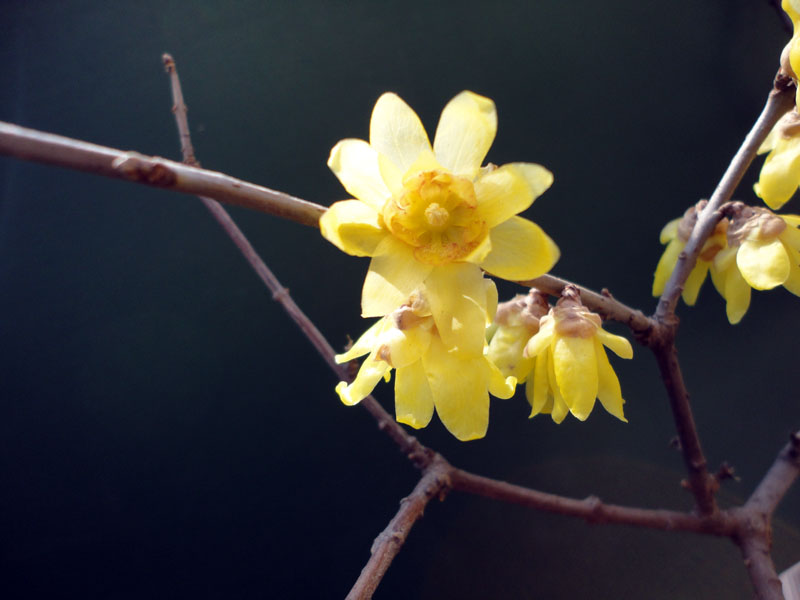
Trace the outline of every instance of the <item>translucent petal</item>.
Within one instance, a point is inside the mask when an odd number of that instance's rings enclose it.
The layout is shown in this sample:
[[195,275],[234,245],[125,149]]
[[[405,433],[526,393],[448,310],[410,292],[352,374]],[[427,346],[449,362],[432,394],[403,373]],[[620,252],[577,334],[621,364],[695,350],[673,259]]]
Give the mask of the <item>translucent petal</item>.
[[737,268],[731,268],[726,271],[725,283],[723,296],[726,298],[726,311],[730,324],[737,324],[742,318],[749,307],[751,294],[751,288],[744,279]]
[[698,259],[688,277],[684,285],[682,296],[687,305],[692,306],[695,304],[702,285],[706,278],[710,267],[710,262]]
[[362,317],[384,316],[395,310],[407,300],[412,291],[419,286],[434,267],[416,261],[410,247],[390,235],[384,238],[377,247],[364,283],[362,297]]
[[488,371],[488,385],[489,393],[494,396],[501,399],[510,399],[514,394],[516,389],[517,381],[516,377],[512,376],[506,376],[489,360],[484,358],[484,363],[485,367]]
[[671,221],[666,224],[660,233],[660,241],[662,244],[666,244],[677,237],[679,226],[682,219],[678,218]]
[[373,110],[370,125],[370,143],[379,153],[384,155],[392,161],[402,172],[406,171],[417,159],[423,151],[430,148],[430,143],[423,126],[417,115],[400,97],[393,93],[385,93],[378,100]]
[[787,254],[784,246],[778,238],[768,242],[747,240],[742,243],[737,254],[737,265],[746,282],[752,287],[759,290],[771,289],[780,285],[788,278],[790,266]]
[[378,165],[378,152],[365,141],[356,139],[347,139],[339,142],[332,150],[327,164],[348,192],[354,197],[364,202],[377,211],[381,210],[390,193],[381,175]]
[[416,326],[403,330],[391,326],[381,338],[380,341],[387,356],[380,355],[396,369],[405,367],[419,360],[428,348],[432,337],[431,327]]
[[787,290],[800,297],[800,252],[794,248],[786,247],[789,258],[790,266],[790,272],[789,276],[783,285]]
[[386,317],[377,321],[362,334],[349,350],[343,353],[335,355],[335,361],[339,364],[345,363],[358,357],[373,351],[378,347],[380,336],[387,327],[392,326]]
[[344,252],[356,256],[373,256],[379,243],[390,234],[379,224],[378,214],[373,208],[358,200],[345,200],[333,204],[321,217],[319,223],[321,232],[324,237]]
[[779,141],[775,148],[767,157],[762,167],[758,182],[754,186],[755,193],[773,210],[781,208],[791,197],[797,189],[800,178],[800,138]]
[[522,280],[531,279],[544,274],[552,268],[560,256],[560,251],[556,245],[537,224],[520,217],[515,216],[490,230],[491,251],[479,265],[491,274],[504,279],[513,280]]
[[659,296],[663,293],[665,286],[675,267],[678,258],[685,245],[683,242],[677,239],[673,239],[667,246],[658,262],[654,277],[652,292],[653,296]]
[[787,225],[793,228],[797,228],[800,227],[800,215],[789,214],[777,215],[788,224]]
[[548,399],[551,395],[548,381],[549,363],[550,354],[547,352],[536,357],[533,372],[533,378],[528,380],[526,387],[526,397],[532,408],[530,418],[544,411],[547,404]]
[[349,386],[344,382],[340,382],[336,387],[336,391],[343,403],[349,406],[356,404],[369,395],[377,384],[391,368],[385,361],[377,359],[373,353],[369,355],[362,365],[354,381]]
[[787,223],[787,227],[778,236],[781,241],[787,246],[800,250],[800,229],[797,229],[798,224],[800,224],[800,218],[795,215],[778,215]]
[[465,90],[452,99],[444,108],[434,137],[434,153],[441,164],[456,174],[465,176],[471,179],[475,177],[494,139],[497,128],[497,119],[495,106],[492,100]]
[[623,412],[624,401],[621,395],[621,389],[617,376],[610,364],[608,358],[604,349],[598,339],[595,342],[595,348],[597,360],[598,384],[598,388],[597,397],[606,411],[621,420],[627,422]]
[[550,391],[553,395],[552,404],[548,403],[543,409],[545,413],[549,411],[554,422],[560,424],[569,412],[570,409],[565,400],[558,386],[554,369],[554,360],[552,354],[548,363],[548,382]]
[[554,331],[555,321],[551,318],[543,318],[540,322],[540,329],[528,342],[524,351],[525,356],[532,357],[540,355],[544,350],[549,349],[554,338]]
[[520,326],[515,327],[507,326],[499,326],[489,345],[487,357],[507,376],[513,376],[521,383],[525,381],[528,375],[533,369],[535,358],[523,356],[523,350],[530,336],[527,328]]
[[432,417],[434,410],[433,397],[421,359],[396,371],[395,394],[395,412],[397,421],[418,429],[428,425]]
[[590,414],[597,396],[598,384],[597,363],[593,338],[567,337],[557,337],[553,349],[554,370],[558,387],[565,401],[573,415],[580,420],[585,420]]
[[546,191],[552,185],[554,178],[552,172],[540,165],[535,163],[515,162],[503,166],[510,166],[517,170],[525,179],[529,186],[533,195],[534,200]]
[[453,263],[435,267],[425,281],[428,299],[433,317],[444,345],[449,349],[456,349],[460,354],[474,357],[483,356],[484,336],[487,315],[487,291],[483,275],[479,268],[469,263]]
[[488,427],[489,412],[488,375],[483,357],[464,360],[459,359],[455,354],[449,353],[439,340],[433,339],[429,352],[423,357],[423,364],[438,415],[445,426],[455,437],[462,441],[480,438],[484,436]]
[[490,325],[493,321],[497,310],[498,302],[498,293],[496,285],[491,279],[484,279],[486,290],[486,309],[487,325]]
[[529,184],[518,169],[512,165],[506,165],[481,176],[474,184],[475,192],[478,202],[477,213],[486,222],[488,227],[492,228],[496,226],[528,208],[534,200],[534,195]]
[[612,334],[601,328],[597,330],[596,336],[601,343],[609,348],[617,355],[625,359],[631,359],[633,356],[633,351],[630,342],[624,337]]

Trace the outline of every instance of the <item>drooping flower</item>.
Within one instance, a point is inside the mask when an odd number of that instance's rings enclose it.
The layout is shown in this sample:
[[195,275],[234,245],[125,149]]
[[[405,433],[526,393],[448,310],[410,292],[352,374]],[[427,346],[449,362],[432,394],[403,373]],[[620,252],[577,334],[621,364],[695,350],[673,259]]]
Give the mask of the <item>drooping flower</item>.
[[[662,230],[660,236],[661,243],[667,245],[658,263],[655,273],[652,291],[653,296],[660,296],[664,291],[666,284],[674,269],[678,259],[686,244],[697,221],[698,214],[707,204],[707,200],[701,200],[697,205],[687,209],[683,217],[669,222]],[[693,269],[685,282],[682,297],[686,304],[691,306],[695,304],[700,290],[713,264],[714,257],[723,249],[727,247],[726,234],[728,223],[727,219],[722,219],[715,228],[712,234],[705,243]]]
[[[445,427],[459,440],[465,441],[484,437],[488,426],[489,412],[489,393],[500,398],[510,398],[517,382],[513,377],[504,377],[499,370],[483,353],[476,357],[467,357],[449,351],[438,333],[429,303],[423,290],[416,290],[401,307],[381,319],[366,331],[347,352],[336,356],[337,362],[343,363],[368,353],[353,383],[340,382],[336,388],[342,402],[348,405],[356,404],[369,394],[382,378],[388,379],[392,368],[396,370],[395,391],[396,420],[417,428],[425,427],[430,421],[435,409]],[[484,280],[489,304],[496,303],[496,291],[491,281]]]
[[[789,50],[788,54],[792,72],[791,74],[797,83],[797,78],[796,74],[800,72],[800,0],[782,0],[782,8],[788,15],[792,21],[794,30],[792,39],[787,46]],[[796,104],[800,107],[800,87],[798,87]]]
[[597,398],[610,414],[626,422],[623,412],[623,400],[618,379],[609,362],[604,347],[608,347],[621,358],[632,358],[633,350],[627,339],[607,332],[602,328],[600,316],[589,311],[581,303],[578,290],[573,286],[566,286],[557,304],[540,321],[539,331],[527,342],[524,355],[535,359],[533,378],[526,387],[526,395],[532,407],[531,417],[541,413],[549,414],[556,423],[561,423],[569,411],[580,420],[585,420],[590,414]]
[[778,215],[764,208],[747,206],[737,202],[732,210],[733,215],[727,234],[728,247],[717,254],[711,271],[712,281],[719,292],[726,300],[726,313],[731,324],[737,324],[748,310],[752,288],[758,290],[768,290],[782,285],[793,294],[800,296],[800,215]]
[[481,269],[499,277],[514,280],[534,278],[550,270],[560,254],[554,242],[534,223],[514,215],[526,209],[552,182],[552,174],[540,165],[524,163],[480,167],[496,133],[496,113],[493,101],[466,90],[451,100],[443,110],[432,147],[415,111],[396,95],[388,92],[379,98],[372,113],[369,142],[346,138],[333,148],[328,164],[348,192],[357,199],[334,203],[319,221],[322,234],[340,249],[352,255],[372,257],[362,294],[362,317],[385,316],[399,307],[415,289],[424,286],[440,339],[446,348],[473,357],[483,356],[485,306]]
[[759,154],[769,152],[760,172],[759,180],[754,186],[755,193],[773,210],[778,210],[792,197],[800,184],[800,115],[795,107],[780,119],[773,128],[758,150]]
[[506,376],[514,376],[519,384],[525,383],[534,367],[535,359],[523,356],[525,347],[530,338],[538,332],[540,319],[547,313],[550,308],[545,294],[534,288],[526,295],[519,294],[509,301],[499,304],[494,320],[487,356],[501,371]]

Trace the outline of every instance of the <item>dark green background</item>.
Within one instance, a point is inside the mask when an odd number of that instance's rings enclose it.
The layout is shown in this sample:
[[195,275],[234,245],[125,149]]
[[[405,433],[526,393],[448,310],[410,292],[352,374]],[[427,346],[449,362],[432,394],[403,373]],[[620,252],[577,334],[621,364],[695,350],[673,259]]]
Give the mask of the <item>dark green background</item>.
[[[369,556],[370,545],[419,476],[360,408],[344,408],[332,390],[336,382],[196,199],[96,177],[0,158],[0,590],[6,598],[341,598]],[[0,4],[0,119],[123,149],[180,157],[161,52],[173,52],[181,74],[196,151],[204,166],[326,204],[346,196],[325,165],[329,150],[342,137],[367,137],[370,108],[382,91],[395,90],[415,108],[431,132],[446,101],[464,88],[490,96],[498,105],[499,131],[488,160],[541,162],[555,173],[555,184],[526,214],[557,240],[563,255],[554,272],[652,312],[651,277],[660,252],[660,227],[711,191],[763,104],[788,34],[768,0],[457,2],[187,2],[146,0],[138,2],[3,0]],[[750,598],[750,592],[736,548],[727,541],[586,524],[455,494],[430,506],[380,588],[376,598]],[[627,426],[598,409],[587,422],[530,419],[524,398],[493,402],[487,439],[460,444],[435,421],[418,435],[460,467],[549,491],[654,507],[690,508],[691,499],[680,487],[682,460],[668,444],[675,431],[653,359],[640,347],[631,362],[613,359],[627,400]],[[699,428],[712,468],[727,459],[742,479],[724,484],[723,502],[746,498],[800,419],[797,358],[798,300],[783,290],[757,294],[741,325],[728,326],[722,300],[708,284],[694,310],[681,306],[680,350]],[[357,304],[367,261],[344,256],[311,229],[240,208],[231,211],[267,263],[337,347],[364,329]],[[780,509],[774,539],[779,570],[800,560],[800,495],[794,488]],[[736,197],[752,203],[754,168]],[[377,395],[391,407],[391,388],[383,384]],[[503,283],[503,297],[520,290]]]

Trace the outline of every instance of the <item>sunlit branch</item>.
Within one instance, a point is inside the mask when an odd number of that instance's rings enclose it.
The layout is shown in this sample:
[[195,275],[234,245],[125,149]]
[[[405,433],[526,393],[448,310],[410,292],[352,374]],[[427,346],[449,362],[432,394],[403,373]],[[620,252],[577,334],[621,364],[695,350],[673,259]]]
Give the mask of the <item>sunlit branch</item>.
[[61,136],[22,127],[0,121],[0,154],[30,161],[42,163],[139,183],[189,194],[209,197],[221,202],[257,210],[307,225],[315,226],[325,207],[273,190],[237,179],[218,172],[206,170],[158,157],[147,156],[134,152],[127,152]]
[[363,600],[371,598],[390,565],[407,538],[414,523],[423,516],[424,510],[430,500],[436,497],[442,497],[449,487],[449,474],[452,469],[443,459],[438,458],[427,468],[411,494],[401,500],[400,509],[384,530],[375,540],[371,549],[371,556],[345,600]]

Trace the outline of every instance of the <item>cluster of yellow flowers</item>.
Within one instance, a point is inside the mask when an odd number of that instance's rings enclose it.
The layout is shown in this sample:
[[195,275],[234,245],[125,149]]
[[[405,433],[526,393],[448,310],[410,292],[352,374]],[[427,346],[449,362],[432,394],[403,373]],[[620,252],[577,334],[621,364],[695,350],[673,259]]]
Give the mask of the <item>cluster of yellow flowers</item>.
[[[695,303],[701,286],[709,273],[715,287],[726,301],[727,317],[732,324],[739,323],[749,307],[752,289],[768,290],[782,285],[795,295],[800,295],[800,215],[777,215],[766,208],[749,207],[737,202],[729,208],[730,218],[722,219],[702,249],[697,261],[685,284],[682,297],[689,306]],[[779,210],[794,194],[800,185],[800,114],[797,107],[800,102],[800,86],[798,86],[798,103],[778,121],[759,149],[759,154],[768,153],[753,191],[773,210]],[[667,224],[661,232],[661,242],[667,246],[657,266],[653,286],[653,296],[661,295],[697,220],[697,214],[706,203],[702,201],[686,211],[683,217]],[[784,51],[783,68],[797,83],[797,74],[800,70],[800,0],[782,0],[782,6],[794,24],[794,35]]]
[[[493,101],[466,90],[451,100],[443,110],[432,145],[416,113],[392,92],[379,97],[371,116],[369,142],[347,138],[333,147],[328,165],[354,199],[334,203],[319,221],[322,234],[346,254],[372,257],[362,292],[362,317],[381,317],[336,361],[343,362],[368,354],[352,384],[340,382],[336,389],[344,404],[354,405],[367,396],[382,378],[389,379],[391,368],[396,370],[395,405],[397,420],[416,428],[428,425],[435,410],[448,430],[461,441],[483,437],[488,427],[489,394],[505,399],[513,395],[516,383],[529,376],[493,359],[486,333],[497,310],[497,289],[484,272],[509,280],[531,279],[546,273],[560,257],[556,244],[534,223],[516,215],[530,206],[553,182],[552,174],[541,165],[526,163],[481,166],[496,133],[497,119]],[[580,313],[592,324],[581,330],[575,343],[563,341],[570,326],[549,326],[550,338],[539,337],[535,352],[527,351],[531,361],[541,362],[540,372],[553,376],[536,387],[535,412],[551,412],[559,422],[569,410],[584,420],[597,395],[621,416],[621,398],[610,400],[607,360],[598,353],[593,341],[600,324]],[[568,381],[588,365],[593,383],[578,394]],[[531,335],[517,342],[520,361]],[[542,350],[549,343],[554,349],[552,358]],[[554,316],[565,312],[556,306]]]

